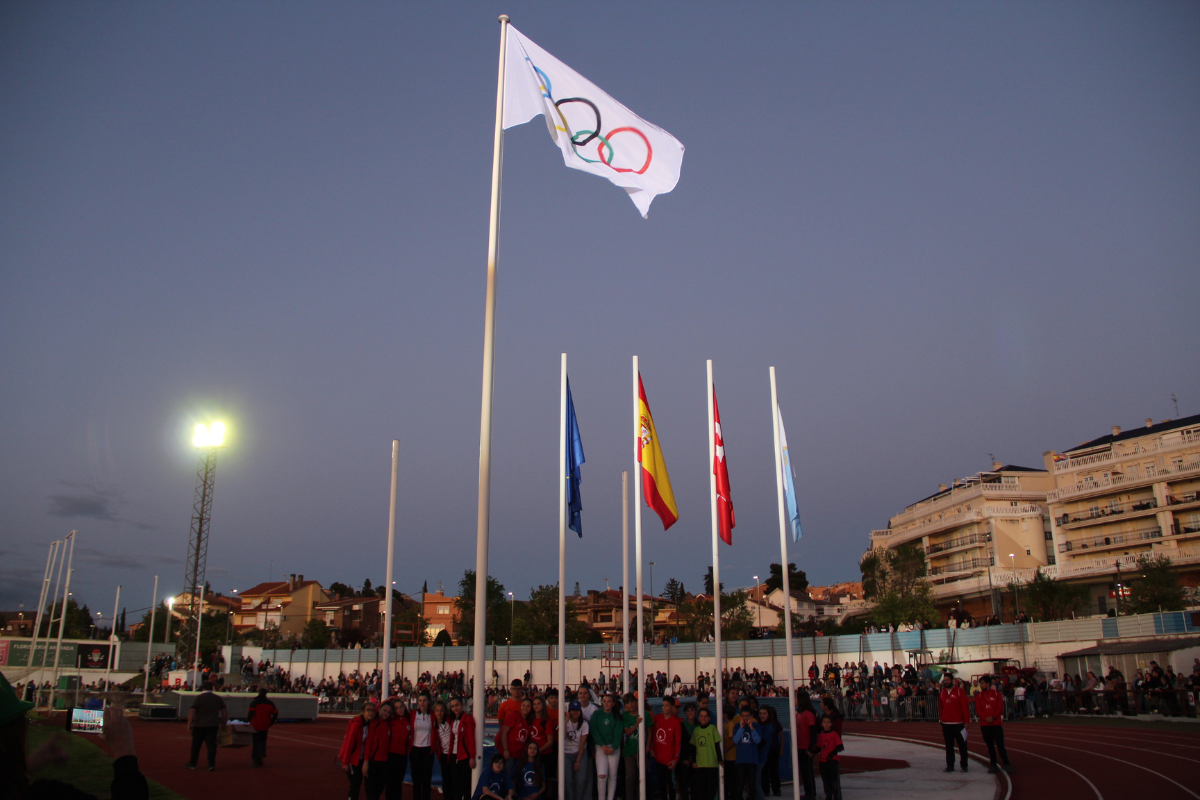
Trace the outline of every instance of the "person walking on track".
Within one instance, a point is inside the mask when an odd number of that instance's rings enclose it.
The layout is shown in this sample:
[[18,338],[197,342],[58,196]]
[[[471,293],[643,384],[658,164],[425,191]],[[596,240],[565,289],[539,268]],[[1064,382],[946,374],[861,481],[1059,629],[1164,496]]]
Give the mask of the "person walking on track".
[[215,767],[218,730],[227,723],[227,709],[223,700],[213,692],[213,685],[205,680],[201,685],[201,692],[194,700],[188,714],[187,726],[191,734],[191,746],[190,757],[186,767],[190,769],[196,769],[201,745],[206,747],[207,753],[208,771],[215,771]]
[[253,767],[262,767],[265,756],[268,731],[276,722],[279,712],[275,704],[267,697],[267,689],[263,688],[258,691],[256,698],[249,703],[249,725],[253,729],[251,754]]
[[946,761],[946,772],[954,772],[954,750],[957,745],[960,755],[960,764],[962,772],[968,772],[968,758],[966,725],[970,718],[969,703],[966,691],[954,681],[949,672],[943,674],[942,686],[938,696],[939,717],[945,745]]

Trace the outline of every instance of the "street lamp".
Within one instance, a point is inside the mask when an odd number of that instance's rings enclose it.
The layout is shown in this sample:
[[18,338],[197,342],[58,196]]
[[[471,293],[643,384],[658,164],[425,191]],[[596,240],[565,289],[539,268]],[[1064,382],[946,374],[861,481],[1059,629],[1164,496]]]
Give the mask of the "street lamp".
[[649,577],[651,597],[650,642],[654,642],[655,606],[654,599],[655,597],[653,589],[654,584],[653,579],[653,567],[656,563],[651,561],[649,564]]
[[210,424],[196,424],[191,443],[200,451],[185,573],[184,589],[188,596],[188,614],[183,624],[178,648],[184,656],[190,644],[195,640],[195,652],[194,661],[198,667],[199,645],[199,629],[201,622],[201,600],[205,579],[210,519],[218,451],[223,446],[226,429],[224,422],[217,421]]
[[[761,595],[759,599],[760,600],[756,601],[757,626],[760,637],[761,635]],[[757,590],[759,585],[759,576],[754,574],[753,578],[755,582],[755,590]]]
[[510,630],[509,643],[511,646],[511,640],[513,636],[515,617],[515,598],[514,593],[510,591],[508,594],[510,598]]
[[1017,579],[1015,563],[1015,553],[1009,553],[1013,571],[1014,603],[1014,611],[1015,617],[1014,622],[1020,616],[1019,601],[1019,585]]
[[[230,597],[230,602],[227,607],[227,645],[231,645],[231,625],[233,604],[231,603],[234,598]],[[231,595],[236,595],[239,590],[233,589],[231,591]]]
[[1116,594],[1117,604],[1117,615],[1120,616],[1122,612],[1122,605],[1121,601],[1122,589],[1122,578],[1119,558],[1114,563],[1117,574]]
[[170,640],[170,635],[171,623],[173,615],[173,610],[174,596],[167,598],[168,612],[166,620],[166,627],[164,640],[164,644],[169,644]]

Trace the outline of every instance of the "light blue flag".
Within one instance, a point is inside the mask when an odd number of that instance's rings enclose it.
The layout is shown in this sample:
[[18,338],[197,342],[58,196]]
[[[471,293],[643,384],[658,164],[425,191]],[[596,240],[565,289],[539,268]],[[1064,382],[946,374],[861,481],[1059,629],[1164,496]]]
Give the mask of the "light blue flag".
[[798,505],[798,501],[794,479],[794,472],[790,458],[782,416],[777,406],[776,410],[779,430],[780,454],[787,512],[792,532],[793,543],[798,541],[802,536]]
[[567,482],[568,527],[576,532],[582,538],[581,514],[582,504],[580,491],[581,475],[581,467],[585,460],[572,397],[568,379],[567,386],[566,452]]

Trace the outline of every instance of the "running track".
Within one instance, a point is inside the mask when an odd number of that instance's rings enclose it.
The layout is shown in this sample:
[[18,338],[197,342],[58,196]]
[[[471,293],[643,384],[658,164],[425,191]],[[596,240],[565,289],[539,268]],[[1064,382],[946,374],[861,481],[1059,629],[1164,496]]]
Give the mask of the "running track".
[[[1200,731],[1190,731],[1191,726],[1161,730],[1129,729],[1104,726],[1040,724],[1031,722],[1005,724],[1006,747],[1017,773],[1011,777],[1012,800],[1032,800],[1045,797],[1068,798],[1072,800],[1124,800],[1132,797],[1153,800],[1200,800]],[[857,723],[846,721],[845,733],[903,739],[942,745],[940,725],[928,723]],[[982,756],[982,763],[972,763],[972,769],[986,769],[987,753],[978,725],[969,726],[968,751]],[[1003,786],[1000,798],[1004,798],[1009,786]]]
[[[1191,726],[1158,730],[1032,723],[1006,723],[1006,745],[1018,774],[1011,776],[1011,786],[1002,783],[1000,800],[1011,790],[1011,800],[1125,800],[1132,797],[1147,800],[1200,800],[1200,732]],[[315,723],[280,724],[271,730],[266,768],[251,768],[248,748],[218,748],[217,772],[185,770],[189,737],[182,723],[132,721],[142,772],[192,800],[220,797],[252,797],[256,800],[294,800],[301,797],[344,798],[347,784],[343,772],[333,763],[347,723],[344,719],[323,718]],[[933,723],[859,723],[845,722],[845,733],[900,739],[942,745],[940,726]],[[986,769],[986,751],[977,724],[969,729],[969,751],[984,757],[971,768]],[[434,800],[441,798],[435,788]]]

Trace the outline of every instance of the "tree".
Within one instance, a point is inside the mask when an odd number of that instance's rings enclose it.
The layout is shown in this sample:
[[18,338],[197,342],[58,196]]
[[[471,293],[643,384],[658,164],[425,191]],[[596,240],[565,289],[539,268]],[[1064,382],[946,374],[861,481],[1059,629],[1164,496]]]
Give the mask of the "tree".
[[1083,609],[1089,596],[1088,588],[1082,585],[1076,586],[1052,579],[1045,575],[1039,567],[1035,573],[1034,577],[1024,588],[1027,605],[1033,612],[1035,618],[1042,621],[1058,620],[1069,618],[1073,612]]
[[374,594],[374,591],[372,582],[368,577],[364,582],[361,591],[360,596],[370,596]]
[[[64,629],[64,638],[88,638],[90,634],[93,615],[88,606],[79,607],[77,603],[73,598],[68,598]],[[59,626],[58,619],[62,605],[61,600],[49,604],[43,618],[38,637],[56,636]]]
[[670,600],[678,605],[682,601],[686,594],[686,590],[683,583],[673,578],[669,579],[664,587],[663,598]]
[[[558,583],[551,585],[543,585],[531,590],[529,601],[518,606],[513,628],[511,643],[524,645],[557,642],[558,638],[559,600]],[[576,598],[568,596],[566,600],[566,643],[571,644],[582,644],[588,641],[588,630],[586,624],[578,618],[576,611]]]
[[[710,565],[704,578],[705,594],[712,595],[714,594],[713,587],[713,569]],[[724,591],[724,583],[722,582],[720,587],[722,592]]]
[[[502,642],[508,636],[508,611],[504,586],[489,574],[487,581],[486,642]],[[474,626],[476,578],[475,571],[467,569],[459,583],[459,595],[454,602],[461,616],[457,638],[461,641],[473,639]]]
[[1142,554],[1137,558],[1137,575],[1130,580],[1130,596],[1128,604],[1129,613],[1135,614],[1183,610],[1185,606],[1184,592],[1172,567],[1172,560],[1165,555],[1149,556]]
[[440,646],[452,646],[453,642],[449,633],[446,629],[443,629],[438,632],[431,645],[435,647]]
[[893,625],[918,622],[931,625],[938,617],[934,603],[932,590],[925,578],[927,567],[923,549],[914,542],[891,550],[873,549],[864,556],[860,563],[863,580],[864,598],[876,604],[869,617],[878,625]]
[[[797,569],[795,563],[788,563],[788,569],[789,589],[794,592],[805,593],[809,584],[806,573]],[[773,563],[769,565],[770,575],[765,582],[766,591],[768,592],[782,589],[782,569],[780,564]]]
[[[749,607],[749,596],[745,591],[739,590],[731,594],[721,593],[722,640],[746,639],[754,625],[754,614]],[[680,605],[681,622],[679,635],[681,641],[703,641],[713,634],[713,603],[710,597],[687,600]]]
[[[167,623],[169,608],[165,602],[160,604],[154,614],[154,631],[153,642],[164,642],[167,634]],[[146,642],[150,633],[151,612],[147,611],[142,615],[141,624],[131,637],[132,641]],[[172,625],[177,634],[179,625]]]
[[332,582],[328,589],[330,594],[334,596],[338,599],[343,599],[355,596],[354,589],[348,585],[340,582]]
[[328,626],[322,621],[317,619],[312,619],[306,622],[301,635],[301,643],[304,648],[311,649],[325,649],[330,645],[332,638],[332,633]]

